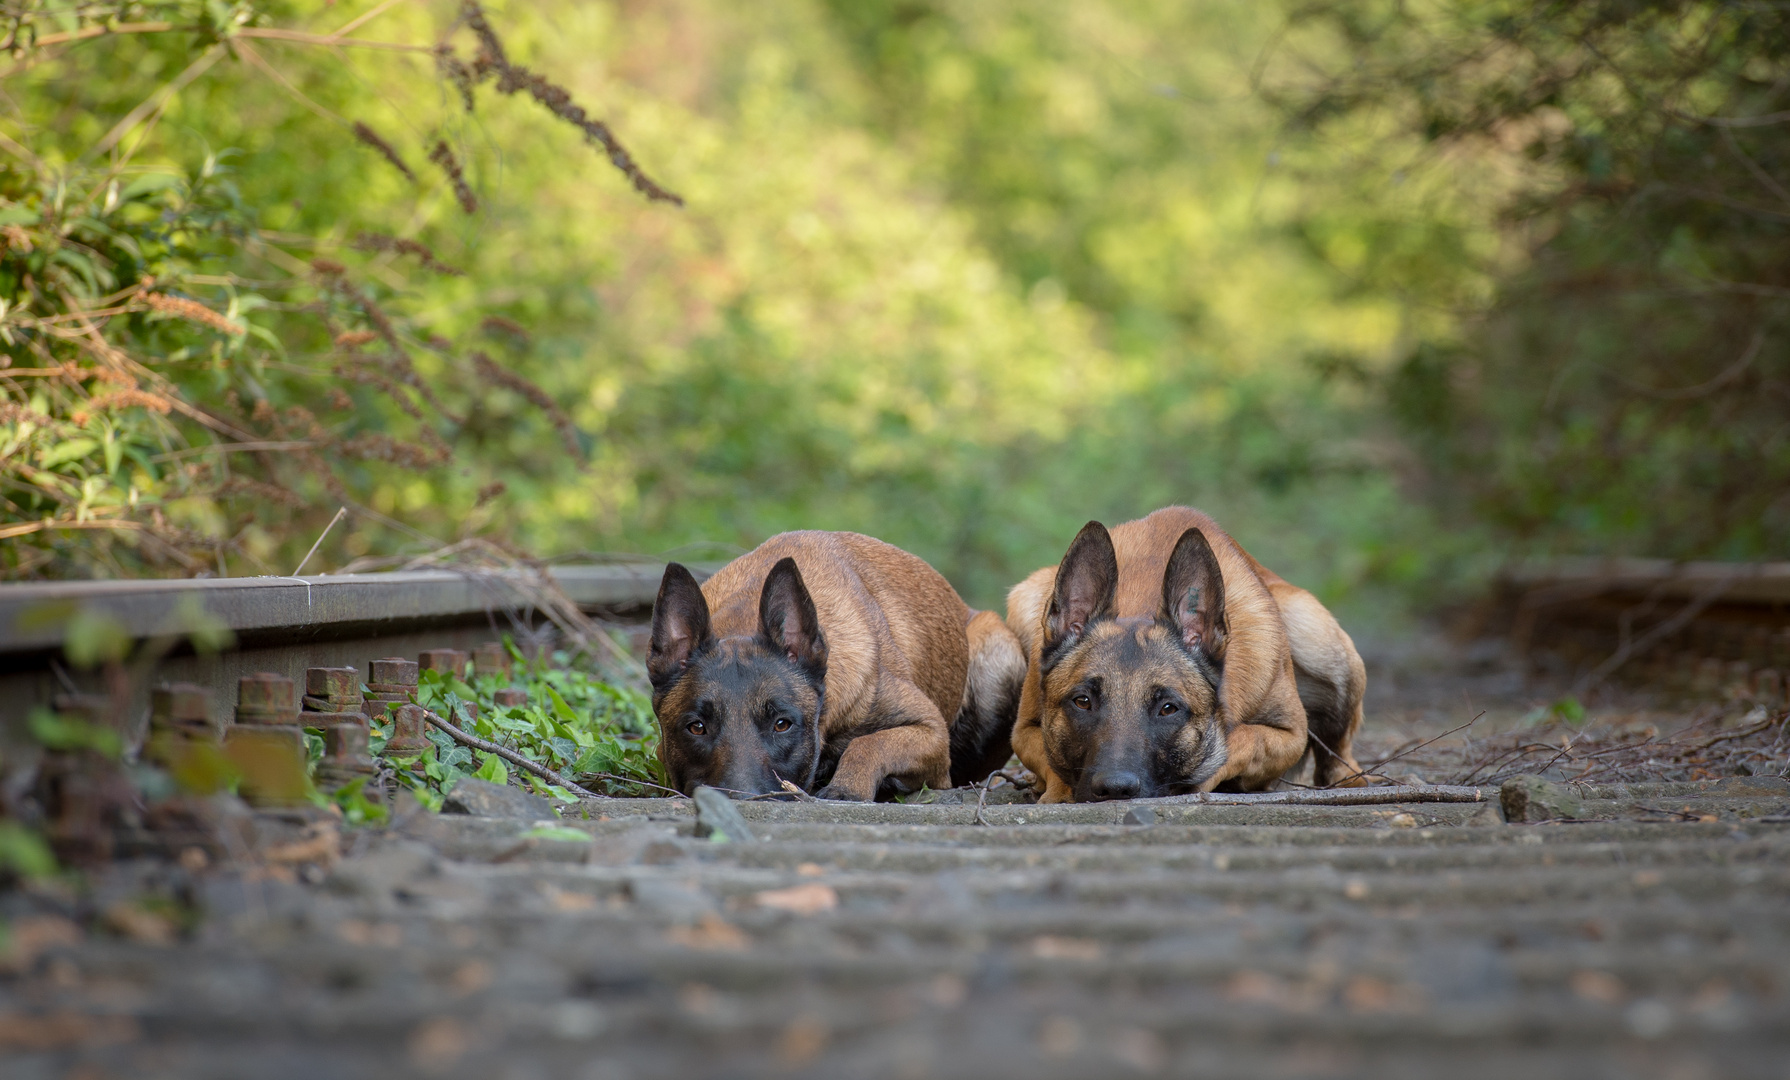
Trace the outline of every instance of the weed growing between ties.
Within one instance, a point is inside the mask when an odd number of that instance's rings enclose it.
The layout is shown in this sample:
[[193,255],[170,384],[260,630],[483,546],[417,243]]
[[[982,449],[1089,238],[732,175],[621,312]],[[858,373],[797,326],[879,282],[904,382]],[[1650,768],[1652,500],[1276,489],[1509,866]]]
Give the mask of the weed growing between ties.
[[[417,702],[469,734],[512,750],[597,793],[627,796],[650,795],[665,781],[656,755],[658,733],[649,698],[639,689],[569,666],[567,653],[555,652],[550,660],[529,664],[517,652],[512,673],[456,675],[440,671],[421,671]],[[370,744],[382,768],[373,781],[410,789],[427,808],[437,811],[460,778],[471,777],[521,787],[565,803],[577,802],[573,793],[502,760],[498,755],[464,746],[434,726],[426,732],[433,745],[419,755],[388,756],[383,753],[393,728],[390,716],[375,716]],[[356,781],[331,796],[351,822],[383,817],[383,808],[364,791],[370,781]],[[521,690],[526,696],[521,704],[498,704],[499,691]],[[313,761],[321,754],[321,739],[311,734]]]

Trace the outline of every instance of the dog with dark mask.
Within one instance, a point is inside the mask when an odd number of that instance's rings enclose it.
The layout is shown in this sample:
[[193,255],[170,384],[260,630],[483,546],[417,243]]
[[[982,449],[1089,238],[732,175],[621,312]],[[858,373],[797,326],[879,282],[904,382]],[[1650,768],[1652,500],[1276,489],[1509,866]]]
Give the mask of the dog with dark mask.
[[1362,719],[1365,669],[1348,635],[1316,598],[1268,571],[1202,512],[1171,506],[1110,530],[1090,521],[1072,543],[1059,566],[1037,571],[1009,592],[1008,621],[1028,654],[1028,670],[1011,744],[1023,763],[1046,783],[1042,802],[1091,801],[1217,790],[1261,791],[1311,754],[1318,785],[1364,783],[1351,746]]
[[686,567],[668,565],[655,603],[648,668],[661,735],[658,754],[672,785],[688,794],[703,784],[741,795],[787,791],[786,783],[827,798],[865,801],[981,780],[1004,763],[1026,663],[1017,640],[995,612],[972,613],[945,579],[918,557],[869,537],[851,533],[806,531],[781,534],[724,567],[700,586]]

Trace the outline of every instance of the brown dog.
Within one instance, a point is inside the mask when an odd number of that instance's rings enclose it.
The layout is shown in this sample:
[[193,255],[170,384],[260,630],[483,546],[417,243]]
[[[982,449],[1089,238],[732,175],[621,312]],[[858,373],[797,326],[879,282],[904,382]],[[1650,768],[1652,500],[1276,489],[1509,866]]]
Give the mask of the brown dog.
[[1011,744],[1023,763],[1046,782],[1045,802],[1141,797],[1214,789],[1262,790],[1312,752],[1319,785],[1361,782],[1351,743],[1361,721],[1366,672],[1351,640],[1316,598],[1263,568],[1206,515],[1186,507],[1169,507],[1111,530],[1090,521],[1057,566],[1034,572],[1009,593],[1008,621],[1028,653],[1028,671]]
[[689,794],[700,784],[750,794],[778,792],[786,781],[827,798],[866,800],[950,785],[957,774],[979,780],[1004,762],[1025,664],[1017,641],[994,613],[973,614],[945,579],[920,559],[883,542],[854,533],[794,532],[781,534],[725,566],[700,587],[683,565],[668,565],[655,606],[648,667],[661,734],[658,754],[674,787]]

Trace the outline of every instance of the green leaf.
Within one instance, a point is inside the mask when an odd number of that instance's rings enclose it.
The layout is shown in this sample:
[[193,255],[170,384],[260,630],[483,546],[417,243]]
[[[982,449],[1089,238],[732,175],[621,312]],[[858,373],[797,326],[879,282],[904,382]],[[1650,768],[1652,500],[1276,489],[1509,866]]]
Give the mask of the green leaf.
[[472,774],[480,779],[501,785],[508,783],[508,771],[502,758],[494,754],[484,753],[482,765]]
[[183,178],[175,174],[163,173],[150,173],[136,177],[120,192],[120,203],[128,202],[156,192],[179,186],[183,183]]
[[549,685],[546,689],[553,707],[553,713],[561,719],[569,723],[578,723],[580,718],[576,712],[571,709],[559,692]]
[[539,826],[521,834],[525,839],[541,839],[576,842],[592,842],[593,838],[590,834],[568,826]]
[[54,874],[58,867],[49,846],[38,833],[15,821],[0,820],[0,868],[8,869],[25,878],[43,878]]
[[383,822],[389,813],[382,802],[368,798],[363,791],[370,777],[361,777],[350,781],[330,795],[330,800],[343,810],[345,820],[352,824]]
[[123,746],[121,737],[115,731],[75,718],[57,714],[39,706],[29,715],[29,724],[33,738],[45,748],[58,751],[89,750],[114,758],[121,754]]
[[562,760],[568,761],[575,760],[579,754],[579,746],[574,740],[562,737],[556,737],[549,740],[549,745]]
[[70,662],[81,668],[90,668],[102,662],[122,660],[128,653],[132,642],[130,632],[118,619],[107,612],[82,607],[69,621],[64,631],[64,651]]
[[40,467],[48,469],[85,457],[98,448],[100,444],[95,438],[78,437],[60,443],[46,450],[39,458]]

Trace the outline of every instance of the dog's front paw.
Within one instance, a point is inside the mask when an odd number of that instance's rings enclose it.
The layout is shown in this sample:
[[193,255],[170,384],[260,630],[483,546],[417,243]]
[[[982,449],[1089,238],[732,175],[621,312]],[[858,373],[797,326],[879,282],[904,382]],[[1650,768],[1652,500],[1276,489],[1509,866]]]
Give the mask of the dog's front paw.
[[837,783],[830,783],[815,793],[817,798],[828,800],[843,801],[872,801],[867,793],[861,793],[848,786]]

